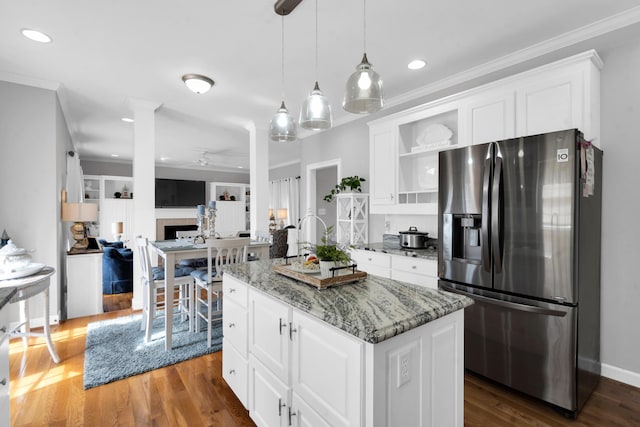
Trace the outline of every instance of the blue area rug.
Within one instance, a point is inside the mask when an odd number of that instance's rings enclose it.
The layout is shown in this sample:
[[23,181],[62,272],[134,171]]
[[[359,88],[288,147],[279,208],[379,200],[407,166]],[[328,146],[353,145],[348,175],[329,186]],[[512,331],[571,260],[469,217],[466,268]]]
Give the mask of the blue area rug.
[[[222,326],[221,321],[214,325],[211,348],[207,348],[207,332],[192,333],[188,332],[188,321],[182,322],[179,316],[174,316],[172,351],[164,351],[164,318],[156,319],[153,324],[151,342],[144,344],[144,331],[140,330],[142,315],[138,314],[114,319],[90,323],[87,328],[86,347],[84,365],[84,390],[136,375],[206,354],[222,350]],[[205,329],[206,325],[201,323],[201,327]]]

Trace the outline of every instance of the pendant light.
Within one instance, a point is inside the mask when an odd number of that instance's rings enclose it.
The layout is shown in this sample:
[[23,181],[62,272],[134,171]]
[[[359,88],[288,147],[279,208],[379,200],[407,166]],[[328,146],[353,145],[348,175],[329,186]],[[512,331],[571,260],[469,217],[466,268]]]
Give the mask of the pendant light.
[[270,123],[270,140],[278,142],[294,142],[297,138],[297,125],[295,120],[289,113],[285,105],[284,98],[284,15],[282,15],[282,99],[283,99],[280,107],[277,112],[273,117]]
[[303,103],[300,113],[299,122],[302,128],[313,130],[323,130],[331,128],[332,124],[332,117],[330,104],[321,91],[318,84],[318,0],[315,1],[316,10],[316,30],[315,62],[316,82],[310,94]]
[[384,103],[382,81],[378,73],[373,70],[372,66],[368,61],[366,53],[366,0],[363,0],[364,6],[363,18],[364,24],[364,52],[362,60],[356,67],[356,71],[350,76],[346,84],[346,88],[343,103],[344,110],[353,113],[372,113],[381,110]]

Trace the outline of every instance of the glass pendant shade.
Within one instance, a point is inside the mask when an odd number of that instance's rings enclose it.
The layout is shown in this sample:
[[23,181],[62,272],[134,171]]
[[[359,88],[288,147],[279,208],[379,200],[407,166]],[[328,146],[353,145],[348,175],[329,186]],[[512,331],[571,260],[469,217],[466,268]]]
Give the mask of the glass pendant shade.
[[297,138],[297,125],[295,120],[289,113],[283,100],[281,106],[270,122],[270,130],[269,132],[271,140],[277,142],[294,142]]
[[315,82],[315,85],[309,96],[307,97],[302,106],[300,113],[299,123],[302,128],[313,130],[323,130],[331,128],[332,124],[332,116],[330,104],[319,88],[318,82]]
[[378,73],[374,71],[371,65],[368,61],[365,53],[360,64],[356,65],[356,71],[349,78],[346,84],[346,88],[343,103],[343,109],[349,112],[362,114],[376,112],[382,109],[384,104],[383,97],[383,83]]

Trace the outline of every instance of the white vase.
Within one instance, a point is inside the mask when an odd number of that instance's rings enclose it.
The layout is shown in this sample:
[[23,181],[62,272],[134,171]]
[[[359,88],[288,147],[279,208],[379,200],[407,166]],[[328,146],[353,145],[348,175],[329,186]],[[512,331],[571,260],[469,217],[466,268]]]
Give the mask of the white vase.
[[320,267],[320,277],[323,278],[327,278],[332,277],[332,273],[330,269],[336,266],[336,263],[333,261],[322,261],[322,259],[319,263]]

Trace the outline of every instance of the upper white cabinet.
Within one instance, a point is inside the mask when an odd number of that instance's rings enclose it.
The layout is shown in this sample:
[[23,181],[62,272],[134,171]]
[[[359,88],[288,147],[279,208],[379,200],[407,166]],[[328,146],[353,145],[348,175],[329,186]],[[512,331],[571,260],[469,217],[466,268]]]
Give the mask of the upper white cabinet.
[[465,140],[459,133],[460,102],[421,106],[370,123],[370,174],[371,178],[370,191],[370,213],[396,213],[421,214],[437,212],[438,152],[445,149],[461,146]]
[[234,183],[212,182],[210,185],[210,196],[211,200],[216,200],[216,216],[215,231],[222,237],[235,236],[238,231],[243,231],[249,229],[247,224],[249,204],[247,192],[248,186],[242,183]]
[[[573,128],[583,131],[586,139],[601,147],[599,139],[600,125],[600,71],[603,62],[593,50],[525,72],[370,122],[370,211],[375,214],[437,214],[438,151],[447,149],[488,142]],[[432,131],[441,125],[453,131],[450,140],[438,140]]]
[[353,245],[364,244],[368,242],[368,224],[369,220],[368,203],[368,195],[360,193],[340,193],[335,196],[337,213],[337,241],[342,244],[347,245]]

